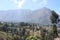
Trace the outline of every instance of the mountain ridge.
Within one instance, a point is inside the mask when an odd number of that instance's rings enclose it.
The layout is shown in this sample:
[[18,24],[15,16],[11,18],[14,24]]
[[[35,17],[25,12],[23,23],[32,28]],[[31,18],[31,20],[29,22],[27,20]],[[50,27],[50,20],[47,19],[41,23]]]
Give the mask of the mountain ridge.
[[0,16],[1,14],[0,18],[0,22],[1,21],[14,22],[29,22],[33,23],[46,24],[50,24],[49,19],[49,15],[51,14],[51,10],[45,7],[42,8],[37,10],[31,11],[33,10],[15,10],[11,11],[13,10],[9,11],[5,11],[1,12],[0,10]]

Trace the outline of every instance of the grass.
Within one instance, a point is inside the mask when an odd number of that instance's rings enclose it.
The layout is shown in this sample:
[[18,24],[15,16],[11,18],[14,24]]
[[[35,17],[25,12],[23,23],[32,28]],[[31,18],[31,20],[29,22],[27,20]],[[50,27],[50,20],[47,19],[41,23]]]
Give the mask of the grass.
[[10,40],[12,40],[12,36],[6,34],[8,33],[0,31],[0,40],[6,40],[8,38]]

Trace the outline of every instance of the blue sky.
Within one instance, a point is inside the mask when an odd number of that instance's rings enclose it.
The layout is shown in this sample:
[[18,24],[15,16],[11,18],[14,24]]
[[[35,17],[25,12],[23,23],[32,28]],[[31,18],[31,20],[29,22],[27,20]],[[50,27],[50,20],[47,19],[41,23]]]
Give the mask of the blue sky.
[[60,13],[60,0],[0,0],[0,10],[10,10],[23,9],[29,9],[34,10],[39,9],[43,7],[46,7],[56,11],[59,15]]

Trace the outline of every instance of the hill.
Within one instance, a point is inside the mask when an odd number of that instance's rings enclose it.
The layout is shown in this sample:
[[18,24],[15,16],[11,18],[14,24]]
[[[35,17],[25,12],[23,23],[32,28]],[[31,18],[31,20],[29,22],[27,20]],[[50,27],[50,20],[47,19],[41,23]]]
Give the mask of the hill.
[[49,15],[51,14],[51,10],[45,7],[42,8],[37,10],[31,11],[33,10],[12,10],[4,11],[0,11],[0,21],[11,22],[26,22],[33,23],[46,24],[50,24]]

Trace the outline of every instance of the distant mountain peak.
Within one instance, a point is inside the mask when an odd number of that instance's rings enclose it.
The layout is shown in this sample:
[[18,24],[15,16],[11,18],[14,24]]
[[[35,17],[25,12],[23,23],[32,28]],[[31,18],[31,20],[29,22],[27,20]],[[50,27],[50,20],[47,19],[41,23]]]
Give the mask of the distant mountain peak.
[[52,11],[48,8],[44,7],[42,8],[34,11],[30,10],[24,10],[26,9],[22,10],[13,10],[7,11],[3,11],[1,12],[0,10],[0,21],[6,21],[11,22],[9,21],[14,22],[25,22],[36,23],[45,24],[49,24],[49,19],[48,19],[51,12]]
[[42,7],[41,10],[42,8],[45,9],[50,9],[46,7]]
[[46,7],[43,7],[34,11],[50,11],[52,10]]
[[48,7],[44,7],[39,10],[52,10],[48,8],[46,8]]

